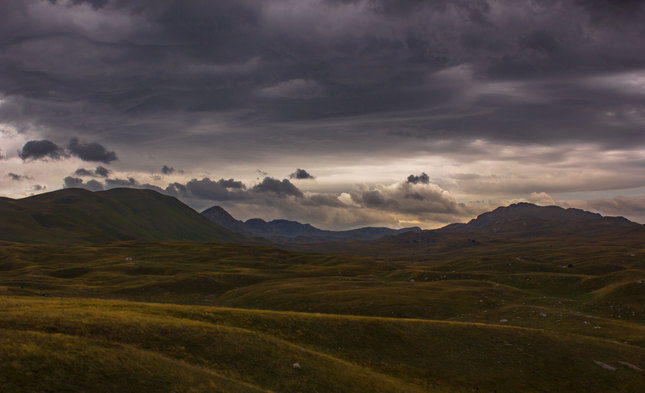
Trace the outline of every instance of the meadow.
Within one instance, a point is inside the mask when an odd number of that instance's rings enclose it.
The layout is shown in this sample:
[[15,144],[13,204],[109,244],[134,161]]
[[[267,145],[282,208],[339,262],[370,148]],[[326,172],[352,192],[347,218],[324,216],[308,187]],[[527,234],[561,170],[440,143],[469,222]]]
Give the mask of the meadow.
[[636,392],[645,388],[645,291],[645,246],[638,241],[614,240],[607,243],[547,240],[482,242],[472,247],[445,247],[413,254],[383,257],[290,251],[269,246],[182,242],[123,242],[77,245],[40,245],[5,242],[0,249],[0,360],[0,387],[16,392],[67,391],[377,392]]

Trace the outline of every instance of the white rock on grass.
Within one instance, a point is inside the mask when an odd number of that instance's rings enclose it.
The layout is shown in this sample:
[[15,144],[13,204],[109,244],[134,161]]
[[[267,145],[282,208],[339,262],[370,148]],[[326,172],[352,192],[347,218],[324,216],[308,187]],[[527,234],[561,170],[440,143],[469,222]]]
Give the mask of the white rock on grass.
[[643,371],[641,368],[633,364],[626,362],[622,361],[618,361],[618,363],[622,365],[635,371],[639,372]]
[[298,370],[302,368],[300,364],[297,362],[296,362],[292,364],[292,368],[294,369],[298,369]]
[[595,364],[607,370],[612,371],[616,371],[616,368],[609,365],[605,363],[598,361],[594,361]]

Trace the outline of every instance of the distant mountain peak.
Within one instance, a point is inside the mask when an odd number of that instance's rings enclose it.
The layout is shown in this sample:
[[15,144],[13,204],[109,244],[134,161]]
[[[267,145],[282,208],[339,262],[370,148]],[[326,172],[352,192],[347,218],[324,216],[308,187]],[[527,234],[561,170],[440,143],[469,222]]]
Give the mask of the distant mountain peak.
[[563,233],[576,233],[580,234],[601,231],[619,230],[640,227],[640,224],[632,222],[622,217],[604,217],[599,214],[575,208],[565,208],[553,205],[549,206],[542,206],[525,202],[520,202],[506,206],[502,206],[480,215],[466,224],[455,224],[445,227],[446,231],[465,230],[473,230],[494,233],[505,233],[509,235],[527,236],[534,235],[545,235]]
[[223,227],[236,232],[242,233],[246,233],[243,222],[236,219],[220,206],[214,206],[210,208],[203,211],[201,215],[211,221]]
[[216,214],[227,217],[233,218],[225,209],[220,206],[216,205],[203,211],[201,214]]

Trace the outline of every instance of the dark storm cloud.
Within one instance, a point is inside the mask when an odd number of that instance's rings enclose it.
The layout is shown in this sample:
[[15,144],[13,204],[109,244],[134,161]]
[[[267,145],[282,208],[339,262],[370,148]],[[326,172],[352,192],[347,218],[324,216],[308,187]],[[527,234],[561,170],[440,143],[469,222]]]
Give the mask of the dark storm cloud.
[[163,167],[161,169],[161,173],[168,175],[168,174],[172,174],[175,172],[175,168],[167,166],[168,165],[163,165]]
[[303,197],[303,193],[294,185],[290,181],[286,179],[280,180],[269,177],[265,177],[262,182],[254,186],[251,190],[257,193],[272,193],[278,196],[288,196]]
[[314,179],[315,177],[307,172],[306,170],[300,169],[296,169],[296,171],[289,175],[289,178],[294,179]]
[[[0,29],[3,51],[0,67],[0,92],[10,97],[0,113],[15,125],[29,120],[63,139],[77,134],[86,139],[98,134],[115,145],[125,146],[124,131],[134,141],[147,141],[176,133],[184,114],[202,120],[225,115],[243,121],[246,142],[269,132],[277,150],[284,140],[307,140],[313,135],[326,140],[321,146],[361,152],[371,149],[397,149],[394,133],[434,139],[436,130],[443,130],[442,139],[486,139],[510,143],[576,141],[625,146],[644,143],[641,121],[632,117],[604,119],[604,112],[628,113],[642,107],[644,95],[626,96],[622,91],[610,91],[588,78],[645,70],[645,54],[638,46],[645,31],[642,1],[512,1],[508,0],[438,1],[228,1],[76,1],[69,3],[8,0],[0,5]],[[117,158],[104,149],[89,152],[84,145],[74,154],[105,163]],[[270,125],[307,122],[307,131],[293,134]],[[328,120],[343,126],[321,138],[317,123]],[[373,122],[384,112],[392,119],[386,123]],[[207,135],[195,143],[211,141]],[[365,145],[366,134],[373,140]],[[248,148],[261,149],[262,143]],[[465,72],[454,71],[464,65]]]
[[27,142],[19,153],[20,158],[27,160],[31,159],[34,160],[50,158],[55,160],[60,159],[66,156],[64,149],[49,140],[33,140]]
[[420,175],[416,176],[417,175],[409,175],[406,181],[408,183],[417,184],[421,183],[422,184],[427,184],[431,183],[429,177],[425,172]]
[[70,154],[79,157],[82,161],[101,162],[108,164],[113,161],[118,160],[115,151],[107,151],[104,146],[96,142],[84,143],[80,142],[78,138],[72,138],[69,142],[68,147]]
[[[109,0],[57,2],[30,0],[5,0],[0,5],[0,118],[26,135],[38,131],[38,138],[64,142],[75,136],[80,139],[70,151],[82,159],[108,163],[116,159],[115,149],[127,170],[144,169],[147,157],[161,157],[191,173],[192,168],[171,154],[176,153],[196,161],[217,157],[228,162],[262,166],[261,158],[279,155],[354,157],[406,157],[428,153],[459,153],[468,159],[472,141],[484,141],[505,145],[589,143],[606,149],[640,149],[645,143],[645,84],[645,52],[639,47],[645,32],[642,1],[559,0],[353,1],[246,0],[197,1]],[[61,158],[65,153],[59,150],[40,158]],[[38,159],[27,151],[24,159]],[[295,158],[288,165],[303,163]]]

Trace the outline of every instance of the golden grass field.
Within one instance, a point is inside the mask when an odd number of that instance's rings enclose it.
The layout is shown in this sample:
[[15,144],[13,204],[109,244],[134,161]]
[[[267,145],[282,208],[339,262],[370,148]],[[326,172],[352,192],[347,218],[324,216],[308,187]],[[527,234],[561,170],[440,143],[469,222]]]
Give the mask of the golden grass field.
[[119,242],[93,245],[32,245],[4,242],[0,250],[0,380],[1,391],[20,392],[158,391],[191,392],[637,392],[645,389],[645,342],[645,246],[632,242],[598,246],[571,243],[553,244],[501,242],[407,257],[381,258],[295,252],[264,246],[196,243]]

